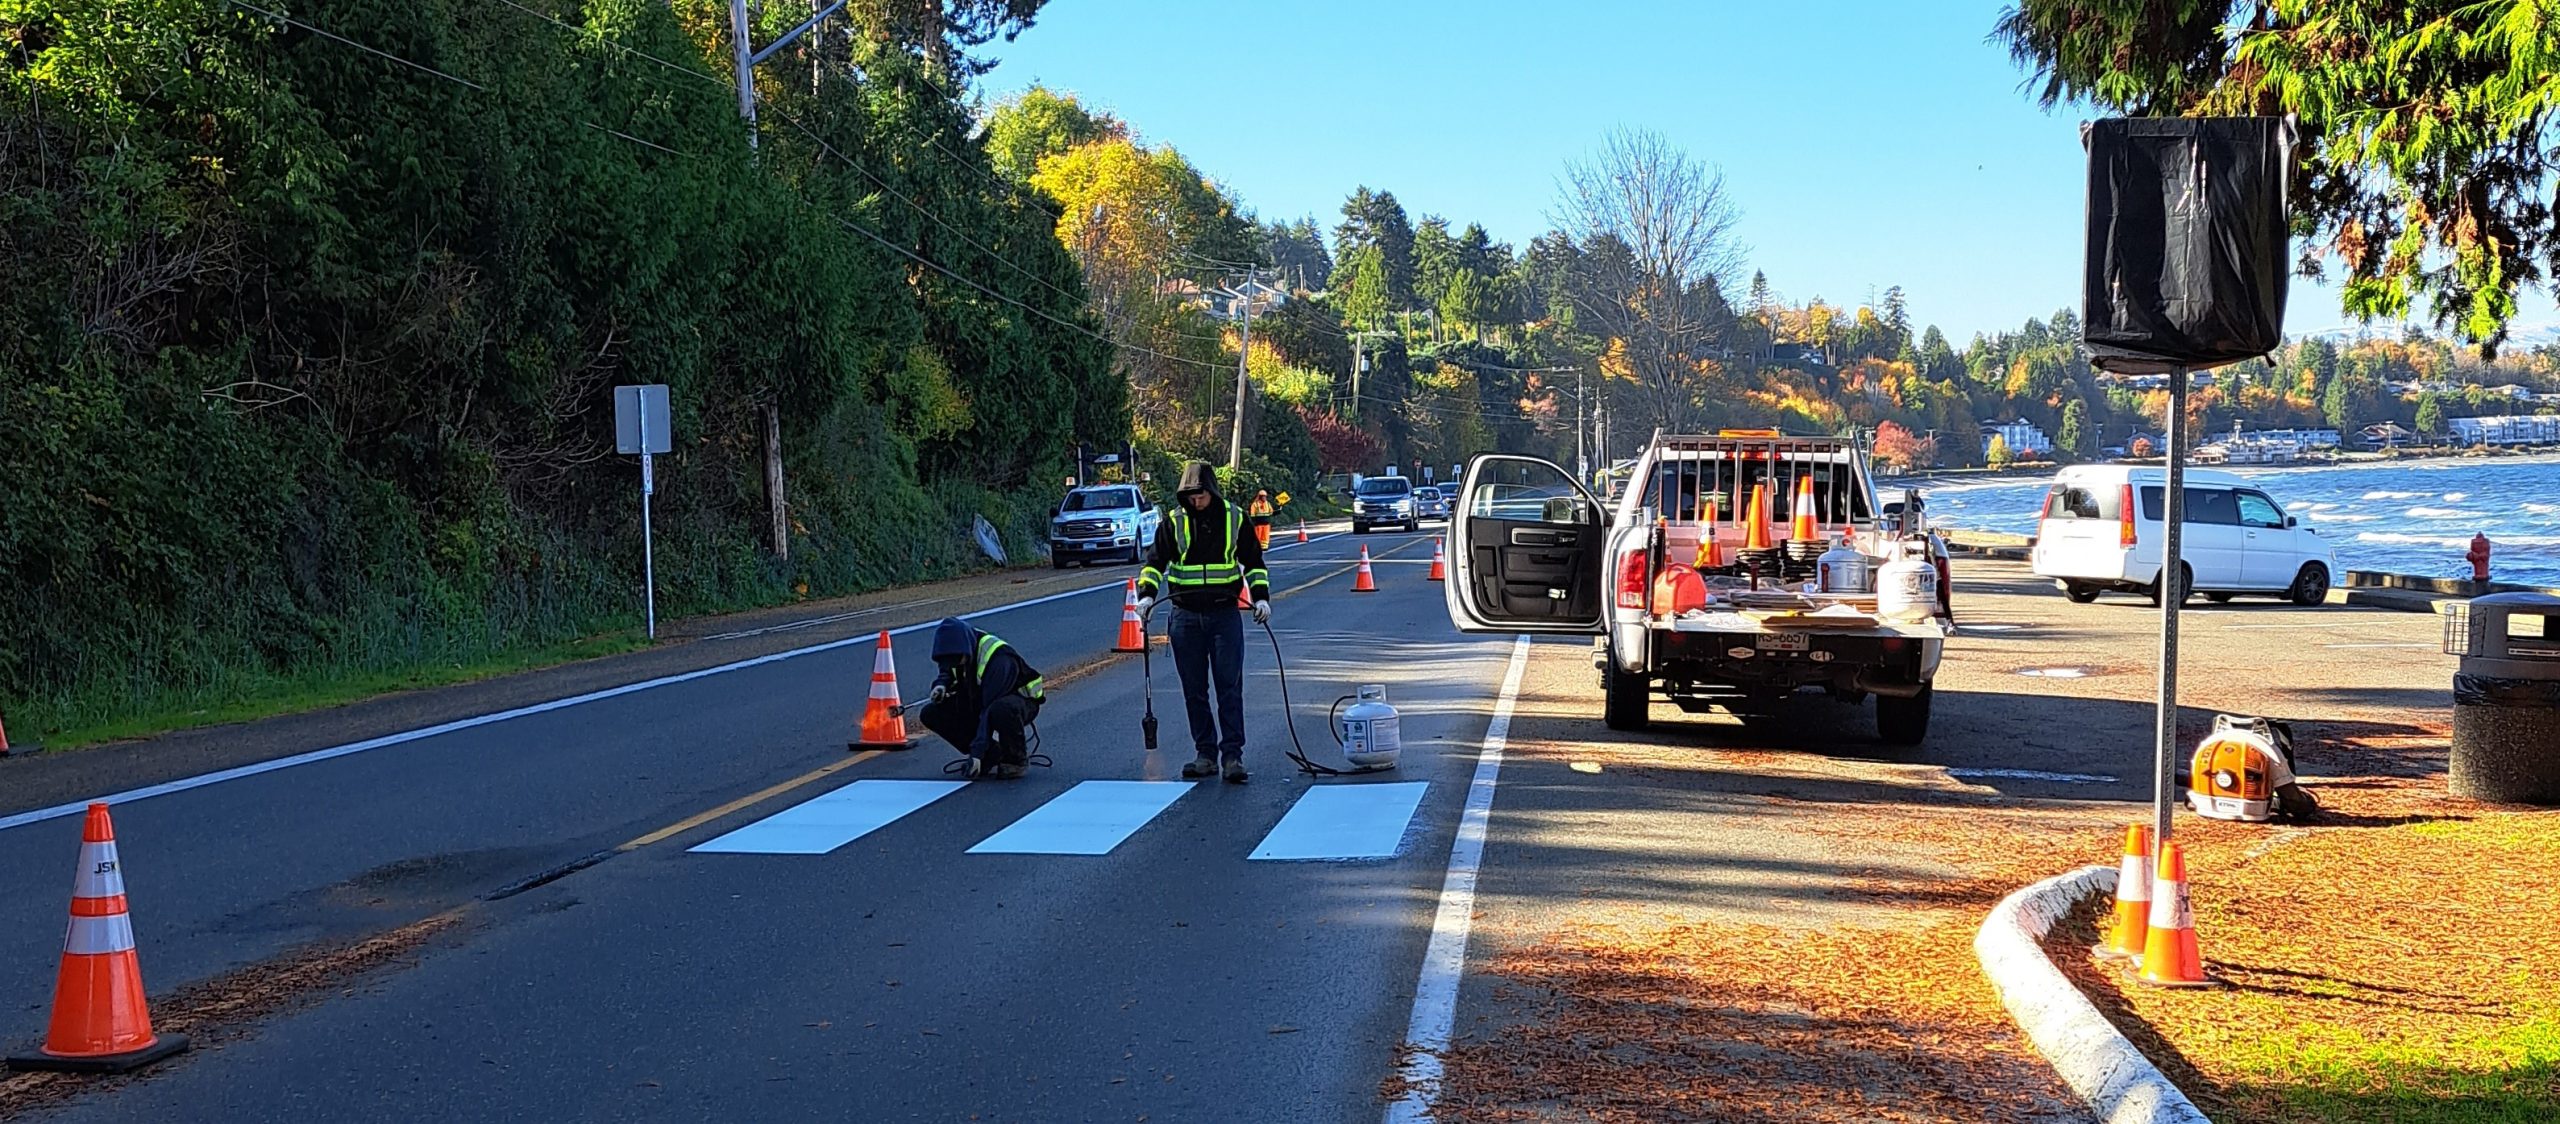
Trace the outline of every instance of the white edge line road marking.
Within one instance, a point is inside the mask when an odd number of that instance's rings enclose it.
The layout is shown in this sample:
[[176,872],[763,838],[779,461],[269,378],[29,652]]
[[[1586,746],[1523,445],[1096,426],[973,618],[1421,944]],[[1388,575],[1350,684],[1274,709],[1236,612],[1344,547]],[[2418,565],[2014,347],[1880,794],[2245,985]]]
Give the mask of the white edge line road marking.
[[1427,947],[1422,960],[1405,1042],[1409,1052],[1400,1072],[1405,1082],[1405,1094],[1386,1109],[1385,1124],[1412,1124],[1427,1119],[1442,1077],[1442,1055],[1451,1040],[1474,907],[1475,888],[1495,789],[1517,697],[1532,641],[1528,635],[1517,636],[1496,709],[1486,732],[1465,801]]
[[2440,643],[2432,642],[2360,642],[2356,643],[2334,643],[2323,645],[2329,649],[2432,649],[2440,647]]
[[[0,831],[82,813],[90,803],[122,804],[189,790],[562,709],[814,654],[877,641],[875,635],[861,635],[829,642],[454,721],[119,792],[80,801],[0,817]],[[961,620],[971,620],[1107,590],[1126,590],[1126,578],[960,615]],[[892,636],[902,636],[937,626],[937,619],[888,630]],[[1311,539],[1308,545],[1342,536],[1338,533]],[[1276,544],[1275,550],[1300,544]]]

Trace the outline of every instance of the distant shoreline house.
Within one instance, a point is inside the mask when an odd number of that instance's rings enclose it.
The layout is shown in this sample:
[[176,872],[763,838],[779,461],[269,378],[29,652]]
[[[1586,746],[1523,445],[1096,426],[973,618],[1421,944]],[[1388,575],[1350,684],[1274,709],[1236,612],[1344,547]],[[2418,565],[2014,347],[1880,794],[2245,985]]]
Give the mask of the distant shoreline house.
[[2513,416],[2447,418],[2447,427],[2458,443],[2467,446],[2515,446],[2560,445],[2560,415],[2521,415]]
[[1985,422],[1979,428],[1984,457],[1988,457],[1991,445],[1995,438],[2002,442],[2012,454],[2021,457],[2048,455],[2053,451],[2053,441],[2035,424],[2019,419],[2013,419],[2005,422]]

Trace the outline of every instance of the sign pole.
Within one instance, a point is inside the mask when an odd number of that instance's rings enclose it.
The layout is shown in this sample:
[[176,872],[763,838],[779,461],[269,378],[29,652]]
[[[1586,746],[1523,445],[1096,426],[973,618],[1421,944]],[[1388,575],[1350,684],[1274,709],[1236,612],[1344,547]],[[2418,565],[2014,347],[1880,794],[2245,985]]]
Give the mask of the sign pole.
[[[651,500],[654,490],[653,455],[644,451],[640,454],[641,476],[641,502],[643,522],[644,556],[644,600],[648,639],[655,639],[654,593],[654,563],[653,532],[651,518]],[[644,450],[647,439],[646,417],[644,412],[640,425]]]
[[2172,370],[2166,429],[2167,458],[2163,500],[2164,541],[2158,587],[2162,592],[2155,742],[2155,840],[2170,839],[2176,802],[2175,766],[2178,755],[2178,665],[2180,612],[2186,591],[2182,570],[2184,456],[2187,442],[2185,412],[2189,374],[2183,366]]

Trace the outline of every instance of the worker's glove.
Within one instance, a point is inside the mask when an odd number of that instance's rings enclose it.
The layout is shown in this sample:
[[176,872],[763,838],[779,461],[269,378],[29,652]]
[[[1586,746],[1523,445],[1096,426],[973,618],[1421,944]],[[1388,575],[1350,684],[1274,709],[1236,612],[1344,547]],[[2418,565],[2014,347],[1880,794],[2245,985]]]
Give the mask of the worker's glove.
[[929,701],[940,702],[950,697],[950,688],[943,685],[935,685],[930,692]]
[[1252,607],[1252,614],[1257,624],[1264,624],[1268,622],[1271,610],[1271,606],[1269,600],[1256,600]]
[[1157,604],[1157,598],[1150,596],[1139,598],[1137,605],[1137,611],[1142,622],[1150,621]]

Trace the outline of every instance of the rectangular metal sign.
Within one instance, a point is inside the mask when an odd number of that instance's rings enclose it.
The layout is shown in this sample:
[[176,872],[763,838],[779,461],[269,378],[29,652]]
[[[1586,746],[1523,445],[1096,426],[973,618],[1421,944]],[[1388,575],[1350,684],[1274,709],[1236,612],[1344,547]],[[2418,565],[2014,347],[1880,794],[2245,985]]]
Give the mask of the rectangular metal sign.
[[615,388],[617,451],[623,454],[663,454],[671,451],[671,421],[668,386],[661,384],[619,386]]

